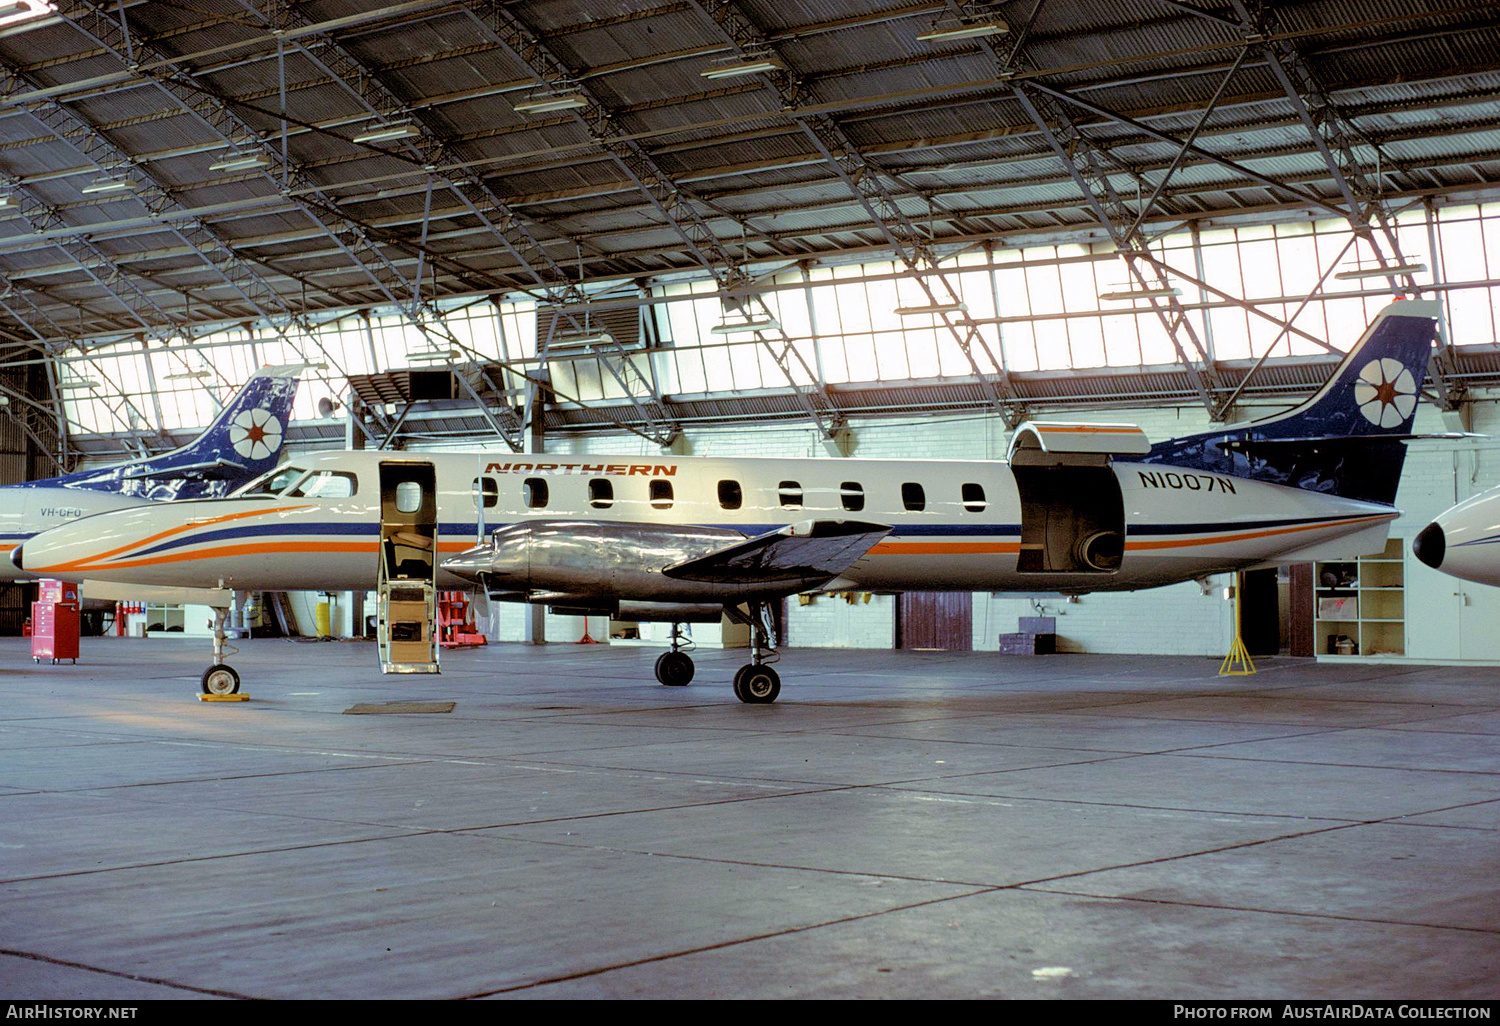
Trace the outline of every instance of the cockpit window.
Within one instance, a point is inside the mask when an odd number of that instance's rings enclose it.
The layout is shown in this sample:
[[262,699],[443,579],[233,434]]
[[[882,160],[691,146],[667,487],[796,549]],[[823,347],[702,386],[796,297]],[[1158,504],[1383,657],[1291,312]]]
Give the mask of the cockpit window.
[[285,497],[344,498],[353,496],[357,490],[357,484],[355,476],[349,473],[324,470],[312,472],[297,482],[295,486],[284,493]]
[[245,485],[234,495],[239,496],[264,495],[278,495],[290,485],[307,473],[306,468],[288,464],[269,471]]

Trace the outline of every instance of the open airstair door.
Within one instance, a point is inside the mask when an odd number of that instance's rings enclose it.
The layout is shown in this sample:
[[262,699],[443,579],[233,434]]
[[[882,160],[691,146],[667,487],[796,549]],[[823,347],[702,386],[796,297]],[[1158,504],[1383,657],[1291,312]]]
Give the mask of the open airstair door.
[[436,624],[437,508],[434,464],[430,462],[392,461],[380,463],[381,508],[377,633],[382,673],[439,673]]
[[1125,528],[1122,494],[1111,465],[1112,457],[1142,455],[1151,446],[1143,431],[1133,425],[1040,423],[1028,422],[1015,430],[1008,461],[1017,482],[1022,512],[1022,531],[1017,571],[1044,574],[1109,574],[1119,571],[1124,552]]

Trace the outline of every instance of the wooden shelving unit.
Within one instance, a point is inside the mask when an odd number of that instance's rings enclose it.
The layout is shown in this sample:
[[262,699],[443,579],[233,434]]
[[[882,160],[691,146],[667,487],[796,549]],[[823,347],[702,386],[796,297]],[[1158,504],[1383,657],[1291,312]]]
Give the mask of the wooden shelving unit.
[[1314,584],[1314,625],[1315,651],[1318,658],[1359,657],[1365,659],[1405,657],[1405,596],[1403,539],[1391,537],[1380,554],[1348,560],[1315,563]]

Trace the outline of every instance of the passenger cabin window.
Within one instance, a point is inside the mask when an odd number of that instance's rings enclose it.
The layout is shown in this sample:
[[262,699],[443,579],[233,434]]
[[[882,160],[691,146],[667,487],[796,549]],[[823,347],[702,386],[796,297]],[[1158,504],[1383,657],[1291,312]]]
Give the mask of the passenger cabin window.
[[972,512],[982,512],[987,506],[987,501],[983,487],[976,483],[963,483],[961,491],[962,502],[965,510]]
[[650,483],[649,493],[651,505],[658,509],[669,509],[673,504],[673,490],[671,481],[653,479]]
[[476,477],[473,483],[473,493],[477,508],[482,494],[482,506],[487,509],[497,505],[499,489],[497,480],[489,477],[480,478]]
[[357,492],[357,485],[355,475],[348,473],[323,470],[310,473],[284,494],[289,497],[309,497],[329,499],[351,497]]
[[741,508],[743,499],[741,486],[739,482],[732,480],[721,480],[718,484],[718,499],[722,509],[729,510],[735,510]]
[[910,511],[921,511],[926,508],[925,493],[922,484],[911,482],[907,482],[902,485],[902,499],[905,510]]
[[862,485],[856,482],[842,482],[841,487],[841,497],[843,508],[849,511],[861,511],[865,505],[865,495]]
[[539,478],[526,478],[523,484],[523,500],[529,508],[543,508],[547,506],[549,497],[549,488],[546,480]]
[[415,513],[421,508],[423,496],[421,483],[417,481],[400,481],[395,488],[395,505],[398,512],[410,514]]
[[803,492],[801,484],[795,481],[785,480],[780,482],[779,489],[779,500],[782,507],[789,509],[801,509],[803,505]]
[[592,478],[588,486],[590,503],[593,507],[603,509],[611,507],[614,500],[612,482],[603,478]]

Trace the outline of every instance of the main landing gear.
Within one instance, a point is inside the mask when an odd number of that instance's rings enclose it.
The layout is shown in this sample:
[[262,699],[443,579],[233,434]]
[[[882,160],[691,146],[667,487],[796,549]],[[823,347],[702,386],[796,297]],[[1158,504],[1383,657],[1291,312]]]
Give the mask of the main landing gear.
[[240,686],[240,675],[231,667],[224,663],[226,633],[225,625],[229,612],[229,608],[214,606],[213,635],[214,662],[201,677],[202,693],[210,695],[228,695],[238,693]]
[[684,641],[680,623],[673,622],[671,626],[671,650],[658,658],[655,665],[655,676],[661,684],[669,686],[684,686],[690,683],[694,674],[694,661],[685,653],[693,647],[690,640]]
[[768,704],[774,702],[779,694],[781,686],[779,676],[770,666],[778,657],[775,651],[776,636],[770,605],[764,602],[748,603],[748,613],[732,606],[726,606],[726,613],[731,619],[749,626],[751,634],[752,662],[740,668],[734,676],[733,686],[736,697],[747,704]]

